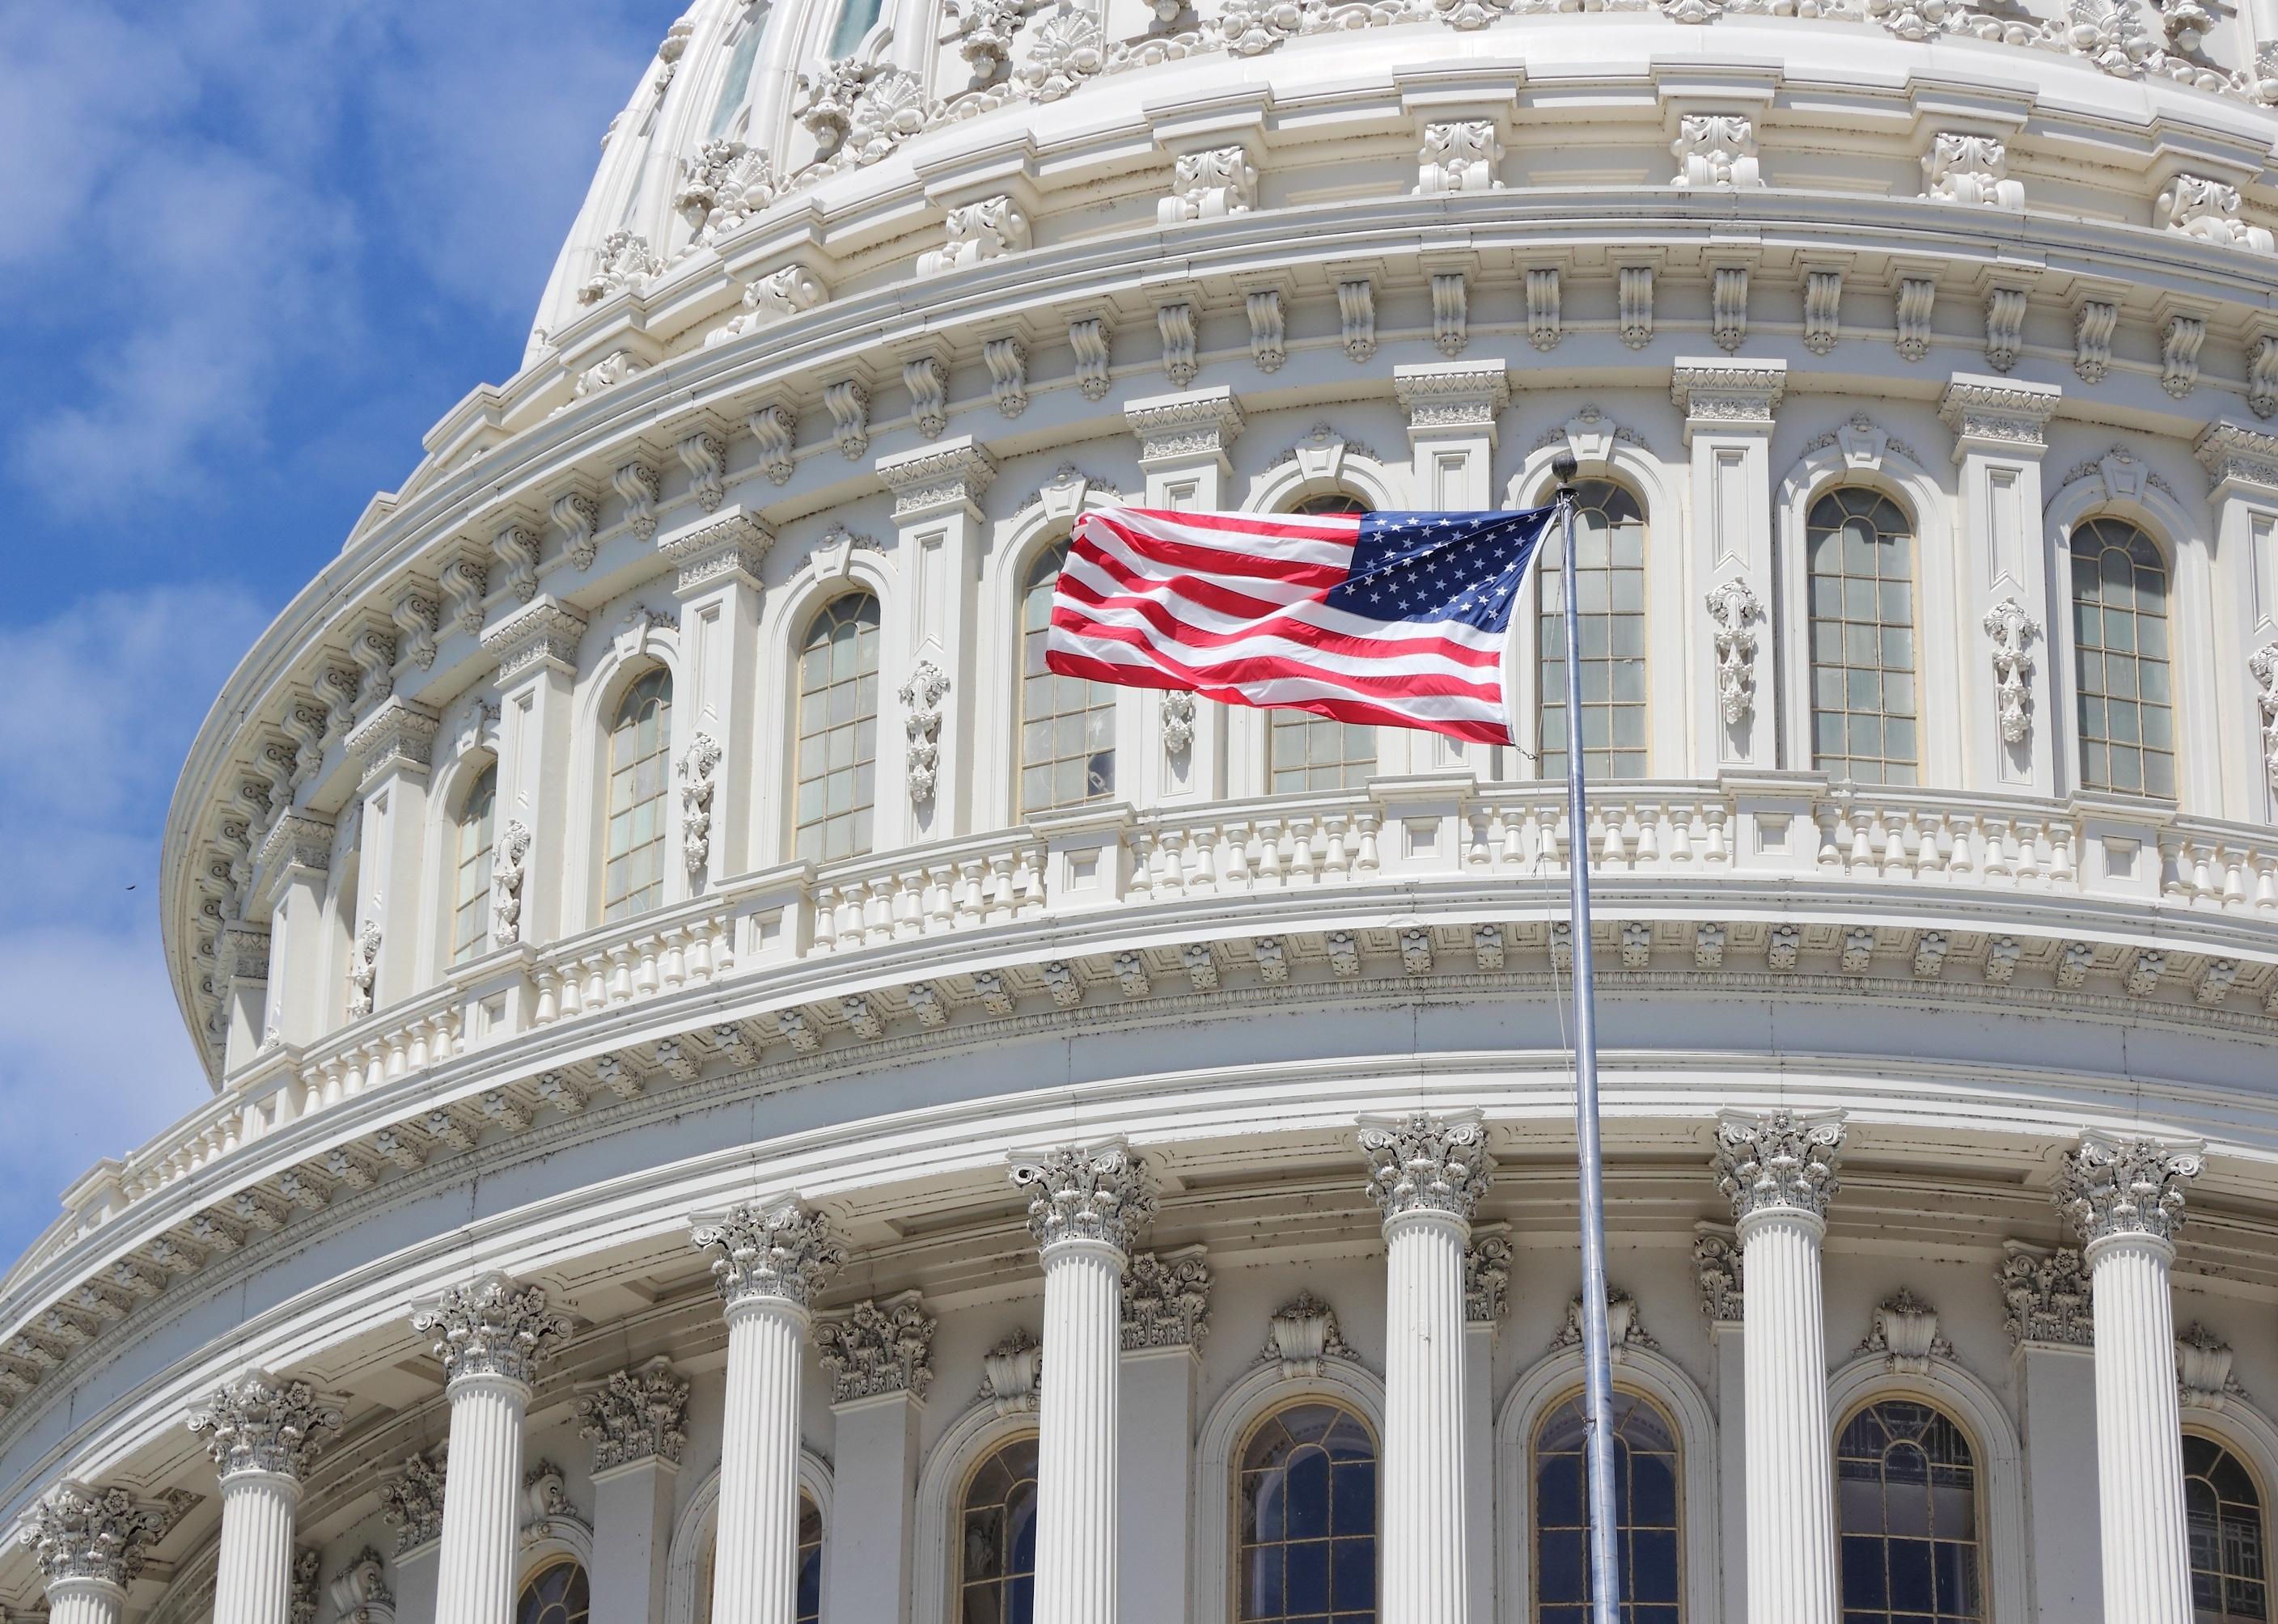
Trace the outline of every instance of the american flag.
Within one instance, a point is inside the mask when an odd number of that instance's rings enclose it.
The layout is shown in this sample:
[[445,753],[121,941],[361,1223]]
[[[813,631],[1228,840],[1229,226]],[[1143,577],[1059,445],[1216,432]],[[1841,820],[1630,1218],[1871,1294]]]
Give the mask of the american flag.
[[1079,516],[1053,601],[1045,664],[1054,673],[1123,685],[1190,690],[1227,703],[1299,709],[1349,722],[1394,725],[1494,744],[1511,741],[1501,672],[1506,629],[1557,509],[1548,507],[1515,512],[1402,512],[1312,515],[1102,508]]

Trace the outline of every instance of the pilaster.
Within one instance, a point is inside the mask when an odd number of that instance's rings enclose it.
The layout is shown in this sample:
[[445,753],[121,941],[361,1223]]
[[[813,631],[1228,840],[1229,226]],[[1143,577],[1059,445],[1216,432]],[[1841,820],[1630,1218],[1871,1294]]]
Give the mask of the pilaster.
[[615,1372],[578,1401],[579,1432],[592,1446],[594,1561],[591,1575],[592,1624],[651,1624],[663,1616],[667,1567],[689,1385],[661,1356],[637,1368]]
[[331,820],[292,812],[280,818],[263,842],[256,858],[253,893],[268,912],[270,958],[266,983],[266,1009],[260,1041],[302,1045],[316,1040],[330,1025],[331,1006],[325,972],[331,957],[325,950],[325,912],[331,854],[336,831]]
[[1474,1224],[1464,1258],[1464,1373],[1462,1402],[1471,1624],[1493,1624],[1495,1611],[1494,1501],[1494,1346],[1508,1298],[1513,1254],[1505,1224]]
[[2007,1243],[1996,1285],[2007,1308],[2007,1329],[2012,1343],[2025,1476],[2025,1504],[2035,1614],[2041,1624],[2104,1617],[2098,1487],[2098,1438],[2091,1283],[2085,1265],[2075,1247],[2050,1252],[2013,1239]]
[[843,1517],[826,1535],[827,1590],[834,1613],[887,1624],[907,1624],[913,1577],[915,1490],[920,1462],[919,1428],[933,1376],[929,1351],[936,1322],[913,1291],[884,1300],[867,1301],[817,1327],[818,1354],[832,1384],[834,1494],[837,1505],[859,1509],[859,1514]]
[[1126,1496],[1119,1570],[1119,1602],[1122,1616],[1134,1620],[1184,1617],[1192,1575],[1194,1531],[1187,1510],[1193,1503],[1192,1462],[1201,1346],[1207,1334],[1210,1274],[1204,1248],[1198,1246],[1166,1253],[1140,1253],[1132,1256],[1121,1281],[1122,1491]]
[[1940,400],[1940,417],[1954,432],[1961,521],[1956,619],[1968,656],[1962,660],[1963,770],[1967,787],[2044,795],[2054,793],[2054,736],[2067,721],[2054,711],[2053,695],[2062,690],[2049,676],[2047,614],[2060,611],[2052,602],[2042,517],[2045,430],[2061,401],[2060,387],[1959,371],[1952,376]]
[[578,644],[587,626],[584,615],[557,600],[541,598],[499,622],[483,635],[483,652],[498,661],[498,695],[501,713],[496,825],[501,857],[518,827],[524,850],[514,919],[509,923],[493,914],[493,945],[504,947],[516,941],[542,945],[581,923],[563,919],[568,821],[567,779]]
[[2221,747],[2217,752],[2224,814],[2278,822],[2278,434],[2219,421],[2203,431],[2194,448],[2210,479],[2209,499],[2217,516],[2213,566],[2217,587],[2214,626]]
[[693,718],[681,759],[675,765],[684,805],[692,796],[704,797],[710,818],[703,849],[683,845],[691,896],[757,865],[752,842],[754,786],[749,741],[758,736],[754,713],[763,692],[759,670],[759,621],[763,593],[759,572],[775,536],[757,513],[736,503],[657,536],[657,552],[675,566],[684,690],[674,698]]
[[[1785,385],[1785,362],[1774,360],[1679,357],[1673,365],[1671,399],[1686,415],[1684,433],[1690,457],[1686,601],[1705,606],[1744,590],[1760,605],[1778,601],[1770,549],[1773,521],[1769,445]],[[1686,615],[1686,651],[1693,713],[1691,772],[1706,778],[1725,771],[1810,766],[1808,741],[1787,716],[1787,707],[1808,690],[1808,655],[1801,636],[1789,636],[1780,652],[1786,680],[1758,684],[1754,705],[1729,721],[1720,702],[1710,650],[1708,608]]]
[[358,976],[369,970],[372,985],[357,992],[377,1010],[409,995],[422,984],[422,906],[430,888],[422,882],[422,854],[427,834],[432,752],[440,720],[435,712],[391,694],[349,735],[346,747],[359,771],[357,903],[355,938],[359,945]]

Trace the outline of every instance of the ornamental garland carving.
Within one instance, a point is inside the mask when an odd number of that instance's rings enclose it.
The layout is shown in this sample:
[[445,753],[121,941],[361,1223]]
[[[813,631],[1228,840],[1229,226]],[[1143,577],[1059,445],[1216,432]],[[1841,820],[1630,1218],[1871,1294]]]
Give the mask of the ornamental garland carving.
[[532,837],[531,830],[518,820],[509,820],[499,836],[493,862],[492,907],[492,934],[493,946],[508,946],[519,942],[522,893]]
[[1905,1287],[1883,1301],[1871,1315],[1869,1333],[1856,1350],[1862,1355],[1882,1355],[1887,1372],[1927,1375],[1933,1359],[1953,1359],[1953,1345],[1938,1335],[1938,1318],[1936,1310]]
[[1387,1226],[1405,1216],[1428,1213],[1448,1214],[1468,1223],[1490,1185],[1494,1165],[1487,1149],[1486,1125],[1474,1116],[1433,1117],[1420,1111],[1398,1119],[1365,1119],[1357,1140],[1368,1164],[1367,1193],[1378,1206]]
[[65,1480],[34,1505],[23,1524],[21,1540],[31,1551],[48,1586],[72,1580],[93,1580],[124,1588],[141,1574],[148,1549],[171,1524],[165,1508],[137,1501],[126,1490],[118,1487],[95,1488]]
[[1706,605],[1714,623],[1713,643],[1716,660],[1720,713],[1727,725],[1739,725],[1753,715],[1755,687],[1754,663],[1758,644],[1753,623],[1763,616],[1762,603],[1744,579],[1738,576],[1727,580],[1706,595]]
[[707,734],[699,730],[693,736],[677,768],[681,782],[682,835],[684,864],[692,887],[699,882],[707,871],[711,849],[710,835],[718,770],[723,756],[722,746]]
[[822,1322],[814,1330],[819,1361],[833,1381],[833,1401],[842,1403],[903,1391],[921,1400],[927,1396],[933,1376],[929,1348],[937,1321],[927,1313],[918,1294],[912,1291],[884,1300],[865,1300],[843,1315]]
[[328,1434],[337,1432],[342,1423],[341,1412],[320,1398],[310,1383],[256,1369],[223,1386],[187,1418],[190,1431],[204,1435],[207,1450],[224,1479],[241,1473],[257,1472],[302,1478],[321,1452]]
[[2007,743],[2018,746],[2030,739],[2031,725],[2030,680],[2035,667],[2028,651],[2042,628],[2014,598],[2008,598],[1989,609],[1983,620],[1983,627],[1993,643],[1992,660],[1996,683],[1995,692],[2000,736]]
[[2278,642],[2265,645],[2249,659],[2250,672],[2256,682],[2266,775],[2274,790],[2278,790]]
[[428,1453],[412,1455],[399,1473],[381,1486],[384,1521],[397,1532],[394,1552],[399,1557],[440,1537],[447,1461],[443,1445]]
[[2140,1236],[2171,1242],[2184,1219],[2185,1186],[2203,1170],[2203,1157],[2194,1149],[2178,1148],[2145,1139],[2122,1140],[2091,1133],[2065,1158],[2051,1198],[2084,1245],[2114,1237]]
[[1034,1336],[1022,1327],[990,1349],[983,1358],[983,1378],[980,1390],[981,1396],[990,1402],[999,1417],[1035,1411],[1038,1407],[1042,1376],[1042,1349]]
[[1012,1176],[1015,1186],[1029,1191],[1028,1225],[1040,1250],[1078,1241],[1101,1242],[1128,1253],[1137,1232],[1155,1214],[1157,1202],[1143,1162],[1117,1144],[1093,1148],[1066,1147],[1015,1163]]
[[1278,1310],[1270,1319],[1267,1338],[1259,1362],[1278,1362],[1285,1377],[1318,1377],[1323,1374],[1329,1357],[1357,1360],[1354,1351],[1342,1339],[1334,1309],[1307,1291]]
[[938,768],[939,737],[944,717],[944,704],[951,687],[950,679],[931,660],[921,660],[897,695],[905,709],[906,750],[906,779],[913,806],[929,804],[936,796]]
[[1177,1346],[1199,1347],[1208,1331],[1208,1294],[1212,1277],[1201,1249],[1194,1248],[1168,1254],[1143,1253],[1134,1254],[1122,1277],[1121,1345],[1125,1351]]
[[[1612,1361],[1621,1362],[1629,1348],[1657,1349],[1658,1342],[1644,1329],[1636,1300],[1628,1292],[1609,1285],[1607,1295],[1608,1342]],[[1563,1327],[1553,1341],[1554,1349],[1582,1345],[1582,1300],[1579,1295],[1571,1300]]]
[[529,1385],[539,1360],[550,1344],[569,1334],[569,1320],[549,1309],[543,1289],[520,1284],[495,1271],[465,1285],[449,1288],[434,1305],[417,1312],[413,1320],[414,1330],[432,1337],[432,1352],[444,1368],[447,1382],[492,1376]]
[[328,1587],[338,1624],[394,1624],[394,1595],[386,1582],[384,1561],[377,1551],[367,1545],[352,1559],[348,1567],[332,1580]]
[[1503,1316],[1513,1258],[1513,1249],[1503,1234],[1476,1231],[1464,1254],[1464,1265],[1465,1322],[1469,1324],[1493,1325]]
[[1744,1319],[1744,1262],[1742,1252],[1729,1235],[1705,1227],[1696,1231],[1693,1256],[1702,1311],[1711,1323],[1740,1323]]
[[2008,1311],[2004,1324],[2014,1346],[2028,1342],[2080,1346],[2093,1346],[2091,1281],[2079,1249],[2063,1247],[2046,1254],[2012,1241],[1998,1275],[1999,1290]]
[[2247,1396],[2244,1388],[2233,1373],[2234,1349],[2202,1323],[2195,1323],[2175,1338],[2175,1346],[2180,1401],[2186,1407],[2221,1410],[2229,1398]]
[[597,1474],[634,1461],[654,1459],[678,1465],[686,1439],[683,1426],[691,1384],[675,1373],[669,1361],[660,1357],[638,1368],[611,1373],[600,1389],[580,1399],[578,1405],[579,1435],[592,1445],[592,1471]]
[[1727,1112],[1719,1120],[1711,1166],[1720,1189],[1732,1203],[1737,1220],[1762,1212],[1790,1211],[1823,1219],[1829,1201],[1841,1188],[1836,1168],[1846,1132],[1839,1114],[1806,1115],[1780,1110],[1762,1115]]
[[715,1253],[712,1267],[723,1302],[731,1309],[748,1303],[775,1300],[803,1310],[845,1261],[845,1254],[822,1215],[810,1214],[797,1200],[786,1200],[770,1208],[742,1204],[720,1218],[696,1224],[692,1238],[698,1251]]

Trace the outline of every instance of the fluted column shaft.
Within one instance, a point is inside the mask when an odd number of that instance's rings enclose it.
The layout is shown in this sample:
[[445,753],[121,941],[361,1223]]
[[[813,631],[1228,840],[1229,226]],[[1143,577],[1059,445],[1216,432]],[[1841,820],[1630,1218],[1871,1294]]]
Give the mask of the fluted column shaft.
[[1463,1439],[1464,1321],[1464,1258],[1470,1224],[1454,1213],[1419,1208],[1385,1220],[1387,1265],[1382,1495],[1381,1615],[1386,1624],[1468,1624],[1470,1611],[1468,1535]]
[[[49,1624],[120,1624],[125,1601],[124,1589],[105,1580],[81,1578],[50,1582],[45,1590]],[[226,1616],[217,1612],[217,1620]]]
[[1821,1264],[1823,1221],[1810,1212],[1769,1207],[1739,1220],[1747,1285],[1743,1308],[1747,1552],[1750,1624],[1834,1624],[1838,1608]]
[[803,1346],[811,1329],[807,1310],[783,1298],[754,1296],[730,1304],[726,1311],[728,1342],[722,1460],[720,1471],[713,1615],[717,1624],[791,1624],[796,1615],[800,1381]]
[[1043,1353],[1045,1373],[1039,1393],[1039,1448],[1036,1613],[1039,1624],[1112,1624],[1117,1615],[1117,1527],[1122,1251],[1105,1240],[1069,1239],[1047,1246],[1041,1254],[1044,1279]]
[[287,1474],[266,1471],[227,1473],[222,1479],[222,1516],[215,1591],[214,1618],[234,1624],[290,1624],[294,1521],[300,1491],[300,1482]]
[[2145,1234],[2121,1234],[2091,1243],[2085,1252],[2091,1269],[2102,1563],[2106,1617],[2114,1624],[2189,1624],[2194,1614],[2188,1554],[2170,1275],[2172,1245]]
[[448,1456],[439,1566],[437,1614],[439,1624],[512,1624],[516,1590],[523,1453],[523,1422],[531,1389],[501,1374],[485,1373],[457,1377],[447,1387],[450,1407]]

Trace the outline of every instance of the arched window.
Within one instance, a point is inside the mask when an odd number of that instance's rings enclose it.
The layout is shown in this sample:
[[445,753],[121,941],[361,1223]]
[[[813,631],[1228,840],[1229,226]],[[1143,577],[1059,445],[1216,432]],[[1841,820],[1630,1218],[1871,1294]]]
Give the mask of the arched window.
[[2172,798],[2175,791],[2174,724],[2167,621],[2167,578],[2164,560],[2150,537],[2125,521],[2107,518],[2085,521],[2073,530],[2071,547],[2081,788]]
[[[1610,481],[1592,478],[1577,483],[1576,544],[1582,713],[1579,728],[1588,774],[1601,778],[1641,778],[1647,771],[1644,560],[1646,530],[1642,508],[1632,492]],[[1540,564],[1539,629],[1540,656],[1539,747],[1540,775],[1547,780],[1566,777],[1568,743],[1563,546],[1552,544]]]
[[1835,779],[1869,784],[1912,785],[1919,782],[1913,525],[1896,502],[1870,488],[1849,487],[1830,492],[1815,503],[1808,516],[1807,542],[1812,669],[1815,766]]
[[[1270,789],[1274,793],[1362,787],[1378,766],[1379,744],[1376,728],[1289,709],[1269,710]],[[1359,499],[1340,492],[1303,498],[1288,511],[1297,515],[1363,515],[1372,510]]]
[[603,884],[603,919],[609,921],[631,917],[658,906],[663,898],[671,697],[671,675],[661,667],[647,672],[630,687],[617,706],[611,727]]
[[530,1578],[524,1585],[516,1605],[516,1624],[588,1624],[590,1607],[590,1587],[586,1572],[576,1560],[564,1559],[549,1565]]
[[2194,1619],[2203,1624],[2266,1624],[2270,1617],[2261,1495],[2245,1464],[2213,1439],[2188,1432],[2182,1438],[2188,1539],[2192,1575]]
[[1003,1445],[975,1470],[961,1498],[958,1583],[959,1624],[1033,1624],[1038,1455],[1038,1440],[1033,1435]]
[[1907,1399],[1886,1399],[1869,1405],[1853,1415],[1839,1433],[1836,1452],[1838,1514],[1841,1547],[1841,1605],[1846,1624],[1961,1624],[1984,1619],[1976,1468],[1968,1440],[1952,1419],[1928,1405]]
[[[794,1624],[819,1624],[824,1530],[822,1513],[811,1496],[802,1491],[799,1498]],[[711,1624],[717,1548],[716,1531],[705,1541],[698,1575],[694,1624]]]
[[1309,1400],[1279,1410],[1253,1430],[1242,1452],[1237,1487],[1238,1618],[1245,1624],[1275,1624],[1303,1620],[1314,1624],[1374,1624],[1377,1605],[1378,1449],[1367,1425],[1354,1412],[1331,1401]]
[[[1613,1396],[1617,1521],[1623,1624],[1680,1624],[1682,1589],[1678,1452],[1675,1428],[1655,1405],[1634,1393],[1617,1391]],[[1534,1437],[1536,1624],[1586,1624],[1591,1597],[1587,1552],[1589,1514],[1584,1398],[1579,1393],[1547,1413]]]
[[1067,556],[1065,540],[1043,550],[1030,567],[1024,584],[1021,684],[1019,700],[1021,776],[1018,798],[1023,813],[1074,804],[1110,795],[1115,788],[1114,735],[1116,690],[1109,684],[1051,673],[1044,664],[1054,584]]
[[462,801],[457,820],[451,963],[457,964],[482,956],[491,946],[491,888],[493,873],[497,770],[495,764],[482,770]]
[[834,60],[851,56],[879,19],[883,0],[843,0],[829,41],[829,56]]
[[840,598],[815,614],[802,645],[799,666],[794,849],[797,857],[821,863],[866,854],[871,850],[879,706],[880,611],[877,598],[865,591]]

